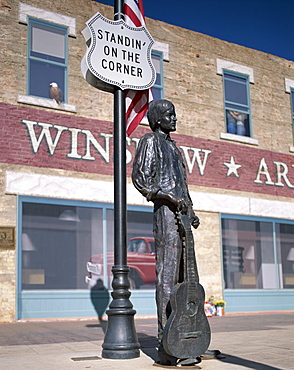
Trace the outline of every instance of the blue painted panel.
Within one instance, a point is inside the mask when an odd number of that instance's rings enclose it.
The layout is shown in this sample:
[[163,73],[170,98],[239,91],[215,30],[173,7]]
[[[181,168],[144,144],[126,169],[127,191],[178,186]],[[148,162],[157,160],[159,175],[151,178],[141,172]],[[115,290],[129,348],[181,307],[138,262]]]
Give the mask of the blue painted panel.
[[273,311],[294,310],[294,294],[293,290],[224,290],[224,299],[226,302],[226,312],[239,312],[262,311]]
[[[21,311],[18,319],[46,318],[75,317],[88,317],[103,316],[112,298],[109,291],[90,291],[84,290],[70,291],[63,290],[59,291],[21,291]],[[130,299],[138,315],[152,315],[156,314],[155,293],[153,290],[148,291],[133,291]]]
[[[81,317],[98,316],[91,299],[91,292],[86,290],[84,291],[69,291],[62,290],[58,291],[21,291],[21,302],[22,300],[20,318],[26,319],[29,318],[43,318],[66,317]],[[103,292],[102,300],[103,305],[108,296],[108,292]]]
[[[19,319],[40,318],[75,317],[92,317],[104,315],[112,298],[109,291],[45,291],[25,291],[21,292],[22,308]],[[271,291],[269,290],[226,290],[224,293],[224,298],[226,302],[226,312],[273,311],[294,310],[294,292],[290,290]],[[156,315],[155,291],[152,290],[133,291],[130,299],[138,315]]]
[[155,290],[134,290],[136,291],[132,291],[132,294],[130,298],[135,310],[137,311],[137,315],[154,315],[157,313],[155,297]]

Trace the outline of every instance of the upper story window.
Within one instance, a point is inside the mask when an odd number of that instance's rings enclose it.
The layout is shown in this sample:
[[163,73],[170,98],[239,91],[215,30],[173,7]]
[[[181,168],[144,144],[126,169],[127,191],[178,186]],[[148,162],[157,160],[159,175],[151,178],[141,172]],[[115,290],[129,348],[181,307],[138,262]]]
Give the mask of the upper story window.
[[292,130],[293,134],[293,141],[294,139],[294,88],[292,88],[291,91],[291,99],[292,115],[292,120],[293,132]]
[[62,92],[62,96],[61,101],[66,102],[67,100],[67,55],[68,51],[67,42],[67,27],[47,22],[46,21],[29,18],[28,29],[28,71],[27,94],[38,97],[50,99],[50,84],[55,81]]
[[249,79],[247,75],[240,74],[232,71],[224,70],[223,73],[224,95],[224,100],[226,119],[226,127],[227,133],[251,137],[250,122],[250,107],[249,84]]
[[152,88],[152,92],[154,100],[164,99],[164,89],[163,80],[164,82],[163,75],[163,56],[162,52],[154,50],[153,50],[151,55],[153,64],[155,68],[156,72],[156,79],[155,83]]
[[218,74],[223,76],[223,86],[225,118],[225,132],[221,132],[220,135],[221,139],[240,142],[253,145],[258,145],[258,140],[253,138],[251,111],[250,100],[250,84],[254,84],[254,72],[252,68],[221,59],[216,59],[217,73]]
[[[292,125],[292,129],[293,143],[294,141],[294,80],[293,80],[286,78],[285,79],[285,91],[290,94],[291,108]],[[290,148],[290,152],[294,152],[294,146],[291,145]]]
[[[76,37],[76,22],[74,18],[47,10],[39,8],[23,3],[19,3],[19,22],[27,26],[27,33],[28,37],[27,42],[27,74],[26,95],[18,95],[18,102],[28,104],[69,111],[76,112],[76,107],[67,103],[68,95],[67,91],[68,47],[68,36]],[[57,104],[50,96],[50,83],[55,82],[62,91],[62,100],[61,104]]]

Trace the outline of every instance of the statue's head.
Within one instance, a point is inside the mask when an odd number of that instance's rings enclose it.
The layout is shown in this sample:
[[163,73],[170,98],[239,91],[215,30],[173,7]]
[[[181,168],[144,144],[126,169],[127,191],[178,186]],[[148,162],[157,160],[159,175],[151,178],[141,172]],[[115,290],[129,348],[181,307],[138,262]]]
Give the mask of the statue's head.
[[174,107],[173,103],[167,100],[162,99],[164,100],[159,100],[153,101],[150,103],[149,108],[147,114],[147,116],[150,128],[151,128],[154,132],[159,122],[163,114],[170,109]]

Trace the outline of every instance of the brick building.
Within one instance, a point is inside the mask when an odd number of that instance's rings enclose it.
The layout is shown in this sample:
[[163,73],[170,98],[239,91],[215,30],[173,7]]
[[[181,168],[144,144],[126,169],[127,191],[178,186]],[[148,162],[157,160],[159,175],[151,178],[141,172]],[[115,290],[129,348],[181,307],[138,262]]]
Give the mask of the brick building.
[[[0,320],[7,321],[30,318],[95,316],[97,312],[103,313],[108,303],[111,279],[108,269],[113,247],[113,94],[93,88],[86,82],[81,72],[81,62],[86,50],[85,40],[82,34],[86,21],[99,11],[108,19],[113,19],[113,8],[93,1],[64,1],[58,5],[48,1],[31,0],[26,2],[7,0],[1,2],[1,51],[0,146],[1,150],[0,169]],[[200,278],[208,296],[226,299],[228,312],[293,309],[294,267],[294,192],[293,130],[294,62],[151,19],[146,18],[147,27],[155,41],[151,55],[158,75],[153,94],[174,101],[178,118],[178,131],[172,135],[181,149],[186,162],[189,186],[195,210],[201,220],[201,226],[195,233],[195,246]],[[152,207],[134,188],[130,180],[132,161],[139,138],[150,129],[144,120],[139,128],[127,140],[128,214],[128,238],[152,236]],[[142,280],[139,271],[132,271],[132,302],[139,315],[155,314],[154,285]],[[86,265],[92,255],[101,257],[99,267],[104,289],[101,293],[86,282]],[[49,97],[49,83],[57,81],[63,92],[63,101],[59,105]]]

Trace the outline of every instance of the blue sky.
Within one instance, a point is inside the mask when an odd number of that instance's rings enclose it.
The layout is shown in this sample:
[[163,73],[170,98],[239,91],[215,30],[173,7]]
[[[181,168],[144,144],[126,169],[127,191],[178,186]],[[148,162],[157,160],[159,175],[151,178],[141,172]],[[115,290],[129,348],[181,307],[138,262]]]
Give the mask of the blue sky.
[[[182,0],[178,1],[174,0],[143,0],[145,13],[145,16],[199,32],[231,42],[272,54],[290,60],[294,61],[294,0]],[[98,0],[98,2],[110,5],[114,5],[114,0]]]

